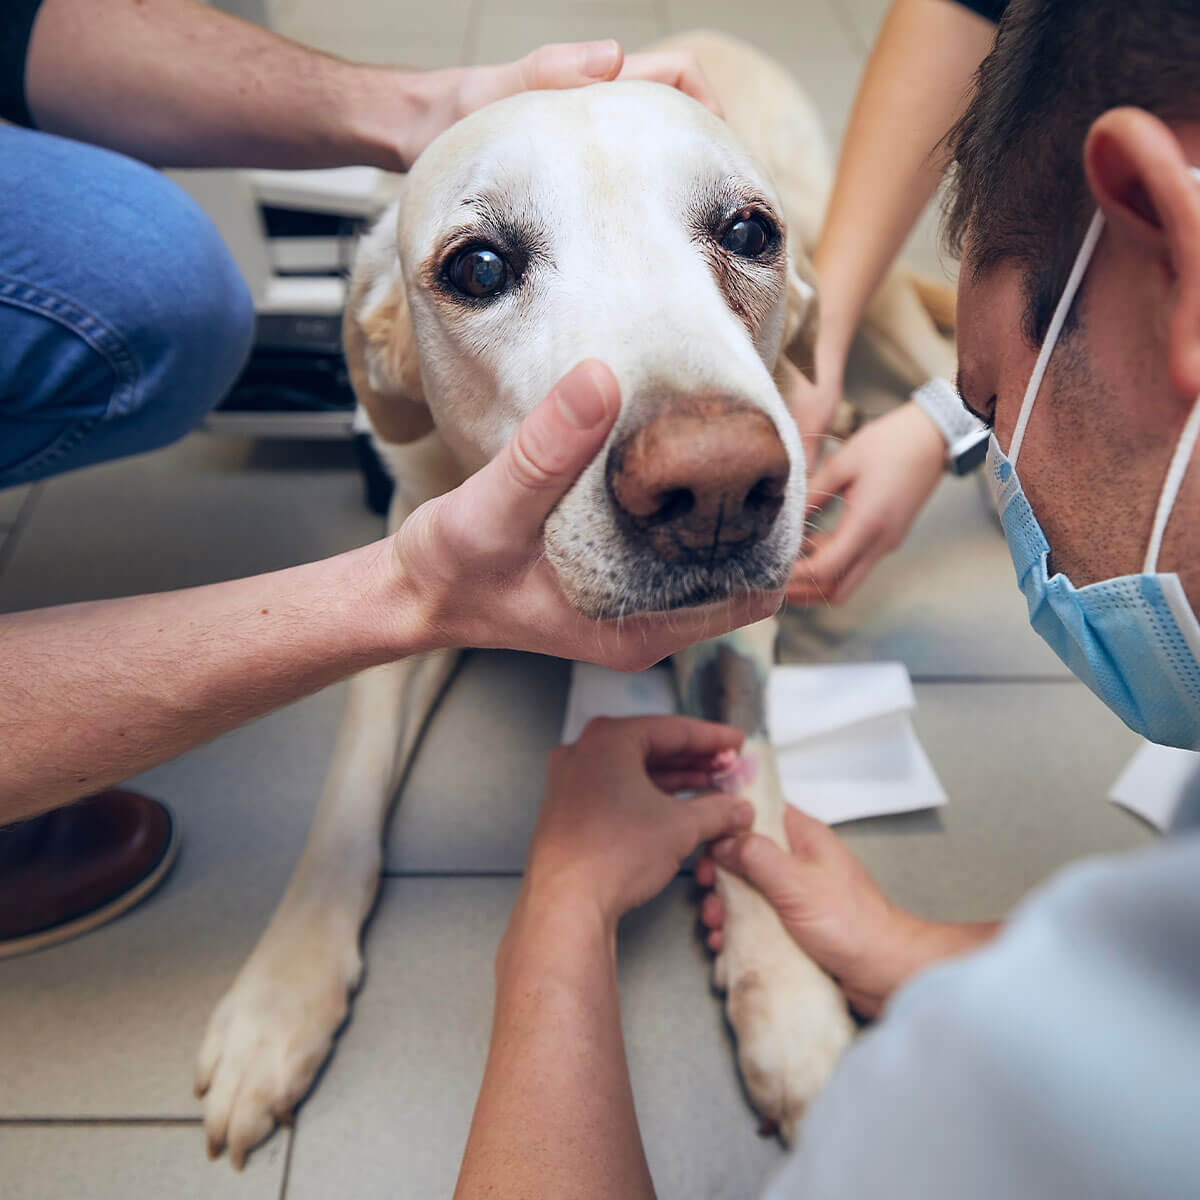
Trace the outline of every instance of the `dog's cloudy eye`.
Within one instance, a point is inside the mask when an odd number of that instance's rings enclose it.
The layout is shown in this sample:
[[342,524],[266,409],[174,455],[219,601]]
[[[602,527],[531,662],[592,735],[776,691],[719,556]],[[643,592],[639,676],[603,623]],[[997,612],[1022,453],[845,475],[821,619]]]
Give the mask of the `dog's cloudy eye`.
[[480,299],[494,296],[503,290],[508,280],[509,273],[507,263],[497,252],[485,246],[476,246],[462,251],[450,261],[446,274],[451,284],[460,292],[470,297]]
[[742,257],[753,258],[760,256],[768,247],[773,233],[765,219],[756,215],[748,215],[737,220],[729,226],[721,240],[721,245],[727,250]]

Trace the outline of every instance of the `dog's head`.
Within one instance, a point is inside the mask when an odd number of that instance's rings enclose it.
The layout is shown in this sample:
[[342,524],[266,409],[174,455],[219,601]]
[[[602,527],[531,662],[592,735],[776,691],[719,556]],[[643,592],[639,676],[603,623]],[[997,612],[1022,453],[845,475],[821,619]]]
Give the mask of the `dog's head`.
[[410,442],[435,426],[466,467],[474,470],[501,449],[521,420],[572,364],[592,356],[610,364],[622,388],[622,411],[607,444],[546,522],[544,545],[566,593],[582,612],[598,617],[700,604],[740,591],[781,587],[799,550],[804,507],[804,464],[797,432],[771,375],[786,344],[798,362],[810,362],[816,299],[802,250],[790,251],[781,206],[770,181],[722,122],[697,103],[664,85],[631,82],[514,96],[462,120],[429,146],[409,174],[402,196],[361,245],[346,319],[347,352],[356,389],[383,441]]

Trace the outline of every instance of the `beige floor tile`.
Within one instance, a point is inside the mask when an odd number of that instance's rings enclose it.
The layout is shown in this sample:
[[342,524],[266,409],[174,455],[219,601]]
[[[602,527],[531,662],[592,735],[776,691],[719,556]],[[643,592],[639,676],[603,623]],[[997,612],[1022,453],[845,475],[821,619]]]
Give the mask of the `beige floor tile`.
[[200,1151],[201,1133],[197,1126],[0,1126],[0,1161],[3,1165],[5,1200],[194,1200],[275,1200],[279,1195],[285,1169],[287,1140],[280,1138],[254,1159],[239,1177],[225,1163],[209,1163]]
[[[494,953],[518,885],[515,880],[424,880],[389,880],[368,939],[369,977],[333,1063],[299,1116],[288,1200],[327,1200],[353,1178],[355,1199],[448,1196],[452,1191],[486,1055],[492,999]],[[650,1164],[660,1196],[739,1200],[756,1195],[782,1155],[777,1144],[757,1137],[755,1120],[742,1099],[718,1002],[710,992],[708,960],[694,933],[695,913],[680,882],[623,927],[620,950],[622,1004],[635,1096]]]
[[360,479],[348,447],[316,443],[261,443],[196,434],[167,449],[66,474],[47,482],[0,584],[0,611],[197,585],[286,567],[350,549],[382,535],[383,523],[363,506]]
[[924,915],[944,919],[990,919],[1006,913],[1027,893],[1061,867],[1084,856],[1129,850],[1153,841],[1158,836],[1137,818],[1106,801],[1107,789],[1142,742],[1079,683],[918,684],[914,725],[949,797],[949,804],[936,811],[854,822],[838,828],[895,901]]
[[521,871],[544,783],[547,751],[559,743],[570,670],[568,663],[539,656],[504,652],[473,652],[467,658],[429,725],[391,821],[386,845],[386,870],[395,871]]
[[457,65],[462,61],[469,24],[476,9],[476,0],[448,0],[444,3],[400,5],[390,1],[333,5],[323,0],[284,0],[277,10],[274,26],[278,32],[327,52],[358,61],[427,68]]
[[873,45],[884,16],[892,0],[834,0],[840,10],[840,14],[857,38],[861,49],[868,50]]
[[15,522],[28,496],[34,485],[28,484],[0,490],[0,527],[9,527]]
[[665,0],[671,32],[700,28],[721,30],[750,42],[775,55],[807,54],[811,56],[857,54],[860,48],[852,29],[838,11],[839,0],[803,0],[794,4],[784,0],[745,0],[734,7],[723,0]]
[[617,38],[627,50],[634,50],[665,34],[666,28],[657,5],[636,3],[593,3],[563,4],[556,0],[521,0],[512,6],[492,0],[481,0],[480,16],[471,36],[469,60],[474,63],[498,62],[522,56],[543,43],[610,38]]

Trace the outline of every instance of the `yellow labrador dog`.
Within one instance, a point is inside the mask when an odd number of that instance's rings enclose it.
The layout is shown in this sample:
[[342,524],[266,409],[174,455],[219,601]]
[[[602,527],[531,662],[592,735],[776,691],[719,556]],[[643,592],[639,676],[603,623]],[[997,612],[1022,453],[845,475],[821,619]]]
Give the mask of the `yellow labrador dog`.
[[[752,49],[717,35],[696,34],[675,41],[695,52],[721,99],[726,121],[666,86],[637,82],[520,95],[484,109],[442,134],[413,166],[400,197],[359,247],[346,320],[346,346],[355,386],[397,485],[389,523],[394,530],[422,501],[453,487],[500,450],[523,417],[573,363],[592,356],[609,363],[620,382],[624,406],[610,440],[545,524],[545,547],[566,595],[595,618],[697,605],[747,589],[781,587],[800,549],[805,506],[804,452],[780,390],[792,372],[811,369],[817,307],[808,256],[828,194],[829,168],[817,114],[786,73]],[[376,891],[385,818],[414,741],[455,660],[440,653],[370,670],[353,681],[331,769],[305,852],[268,929],[212,1017],[197,1063],[211,1153],[228,1144],[235,1165],[302,1099],[332,1045],[362,971],[359,931]],[[716,975],[737,1040],[739,1064],[753,1103],[787,1135],[853,1035],[853,1024],[836,985],[799,951],[763,900],[738,880],[719,880],[728,915]],[[744,728],[752,776],[738,782],[757,809],[757,828],[782,841],[783,803],[767,739],[762,701],[773,654],[774,622],[764,622],[676,656],[675,671],[685,710]],[[874,303],[869,332],[913,384],[948,370],[948,351],[909,284],[894,276]]]

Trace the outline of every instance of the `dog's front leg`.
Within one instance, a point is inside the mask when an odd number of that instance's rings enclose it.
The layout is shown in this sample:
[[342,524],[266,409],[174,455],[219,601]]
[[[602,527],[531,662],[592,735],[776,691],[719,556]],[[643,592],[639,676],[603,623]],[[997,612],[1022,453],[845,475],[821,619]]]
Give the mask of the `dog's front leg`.
[[[458,652],[441,651],[374,668],[352,678],[332,762],[303,855],[265,932],[211,1017],[197,1060],[196,1091],[205,1098],[205,1126],[210,1156],[227,1144],[235,1167],[281,1121],[285,1121],[308,1090],[348,1012],[348,1002],[361,977],[360,930],[376,896],[381,863],[381,838],[389,807],[421,731],[457,661]],[[393,533],[420,501],[454,484],[453,465],[445,449],[430,442],[413,447],[388,517]]]
[[[714,965],[714,983],[726,996],[726,1012],[737,1039],[739,1065],[749,1096],[764,1120],[775,1125],[789,1141],[807,1102],[820,1088],[853,1035],[853,1024],[838,987],[797,946],[761,895],[728,872],[718,871],[717,888],[726,909],[723,948]],[[737,790],[755,806],[754,829],[786,847],[783,797],[766,723],[767,677],[773,663],[776,623],[771,619],[682,652],[673,659],[682,705],[688,714],[737,726],[746,732],[744,778]]]
[[304,853],[266,930],[212,1016],[197,1059],[196,1089],[205,1099],[205,1128],[210,1157],[228,1143],[231,1161],[239,1169],[249,1151],[270,1133],[277,1122],[287,1122],[332,1048],[333,1038],[347,1015],[349,998],[361,979],[360,930],[376,895],[381,863],[381,834],[397,781],[422,725],[452,669],[456,655],[440,653],[368,670],[352,680],[334,757]]

